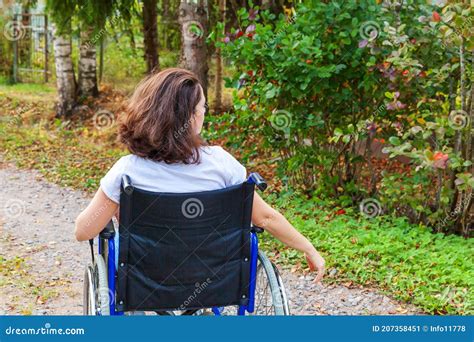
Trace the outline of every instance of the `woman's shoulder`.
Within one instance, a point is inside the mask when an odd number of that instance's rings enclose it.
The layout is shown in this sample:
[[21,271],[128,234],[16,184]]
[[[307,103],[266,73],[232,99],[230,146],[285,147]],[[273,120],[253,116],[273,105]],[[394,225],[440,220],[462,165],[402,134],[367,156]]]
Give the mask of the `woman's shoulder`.
[[229,180],[227,185],[232,185],[240,183],[244,181],[246,176],[246,170],[244,166],[230,153],[220,146],[206,146],[205,150],[202,152],[206,153],[212,158],[218,161],[219,165],[223,168],[228,175]]
[[116,165],[121,167],[123,168],[131,162],[136,160],[136,158],[140,158],[139,157],[133,154],[122,155],[116,162]]
[[202,147],[202,150],[203,154],[209,156],[220,159],[233,159],[234,157],[222,147],[217,145],[213,145],[215,146],[206,146]]

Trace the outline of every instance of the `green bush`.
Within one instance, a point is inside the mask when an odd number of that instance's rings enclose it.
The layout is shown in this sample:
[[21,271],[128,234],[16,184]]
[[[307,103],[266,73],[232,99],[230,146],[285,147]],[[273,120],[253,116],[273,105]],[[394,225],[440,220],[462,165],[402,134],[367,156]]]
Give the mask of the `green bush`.
[[[458,134],[448,119],[449,114],[460,105],[456,102],[461,76],[466,92],[470,84],[470,67],[466,62],[463,71],[459,62],[459,43],[456,37],[466,26],[463,20],[473,14],[470,6],[451,5],[444,7],[442,17],[437,11],[441,8],[408,0],[401,6],[391,2],[359,1],[351,0],[300,4],[293,11],[277,18],[269,12],[258,12],[258,8],[239,11],[239,27],[218,40],[226,56],[238,71],[226,84],[234,88],[235,125],[241,129],[243,144],[252,134],[263,138],[263,147],[280,158],[279,175],[293,187],[317,196],[336,196],[342,204],[358,203],[365,197],[377,197],[382,202],[378,211],[402,211],[414,221],[436,225],[444,217],[444,213],[456,200],[461,189],[468,195],[473,185],[470,152],[459,153],[470,146],[465,144],[458,150],[454,147]],[[405,170],[401,182],[394,179],[400,171],[377,171],[373,163],[372,147],[375,142],[385,144],[391,157],[402,155],[410,158],[413,166],[409,171]],[[465,234],[468,229],[465,218],[460,230]],[[465,49],[472,47],[471,40],[465,40]],[[463,184],[463,188],[455,188],[446,184]],[[467,142],[471,136],[467,131],[462,141]],[[400,189],[407,189],[401,202]],[[449,171],[445,164],[448,153]],[[450,32],[443,27],[453,27]]]

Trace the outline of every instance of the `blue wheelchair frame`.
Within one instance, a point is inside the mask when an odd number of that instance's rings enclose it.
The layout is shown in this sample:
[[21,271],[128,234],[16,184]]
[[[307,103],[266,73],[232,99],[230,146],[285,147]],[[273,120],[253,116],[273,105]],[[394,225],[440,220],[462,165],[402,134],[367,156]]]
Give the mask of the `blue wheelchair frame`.
[[[258,252],[258,239],[256,231],[251,231],[250,246],[250,271],[249,294],[249,299],[248,304],[239,306],[238,311],[238,315],[245,315],[245,312],[253,313],[255,308],[255,295],[257,270]],[[115,307],[116,279],[115,254],[115,249],[116,249],[114,236],[107,239],[107,263],[110,311],[110,315],[123,315],[124,311],[117,311]],[[258,173],[251,173],[247,180],[248,183],[255,184],[259,189],[264,190],[268,186]],[[98,253],[103,254],[105,239],[99,237],[98,244]],[[223,308],[213,306],[212,311],[215,315],[221,315]]]

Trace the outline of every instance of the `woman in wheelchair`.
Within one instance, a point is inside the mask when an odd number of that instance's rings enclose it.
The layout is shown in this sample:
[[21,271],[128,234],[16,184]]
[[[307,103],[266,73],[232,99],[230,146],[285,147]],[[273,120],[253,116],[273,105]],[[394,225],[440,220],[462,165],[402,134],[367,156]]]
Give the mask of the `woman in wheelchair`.
[[[231,155],[219,146],[207,146],[200,136],[206,111],[206,104],[202,88],[196,76],[187,70],[171,68],[149,76],[139,84],[129,102],[126,114],[120,119],[119,140],[128,147],[130,154],[119,159],[101,180],[99,189],[88,206],[76,219],[75,236],[78,241],[90,240],[94,264],[87,266],[84,284],[84,313],[94,315],[121,314],[126,311],[154,311],[160,314],[198,314],[202,313],[229,314],[235,313],[274,314],[289,314],[287,298],[278,270],[258,248],[257,232],[266,231],[286,245],[304,253],[310,269],[318,271],[314,282],[321,282],[325,269],[325,262],[314,246],[287,221],[284,216],[266,203],[254,189],[255,185],[262,190],[267,186],[260,176],[254,172],[248,179],[246,169]],[[94,255],[92,239],[99,235],[98,254]],[[118,222],[116,229],[110,223],[114,215]]]

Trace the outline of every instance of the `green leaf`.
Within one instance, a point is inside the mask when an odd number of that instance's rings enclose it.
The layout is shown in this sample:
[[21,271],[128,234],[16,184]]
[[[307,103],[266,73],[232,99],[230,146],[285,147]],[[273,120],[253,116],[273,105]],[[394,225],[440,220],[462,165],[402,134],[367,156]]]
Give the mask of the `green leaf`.
[[393,136],[389,138],[389,142],[393,145],[395,146],[399,146],[401,143],[400,139],[398,138],[399,137]]
[[274,88],[272,88],[265,93],[265,97],[268,99],[270,99],[274,97],[275,97],[276,93],[276,89]]

